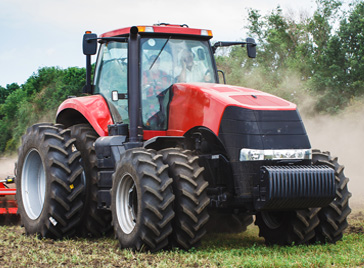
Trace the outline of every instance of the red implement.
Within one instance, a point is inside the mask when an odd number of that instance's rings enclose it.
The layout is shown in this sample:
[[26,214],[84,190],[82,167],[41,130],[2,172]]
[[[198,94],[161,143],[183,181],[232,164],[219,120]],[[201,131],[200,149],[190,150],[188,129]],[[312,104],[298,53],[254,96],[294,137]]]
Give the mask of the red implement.
[[0,181],[0,215],[5,214],[17,214],[17,208],[18,210],[16,199],[15,201],[16,189],[14,188],[9,188],[6,184],[15,182],[13,178],[7,178],[6,180]]

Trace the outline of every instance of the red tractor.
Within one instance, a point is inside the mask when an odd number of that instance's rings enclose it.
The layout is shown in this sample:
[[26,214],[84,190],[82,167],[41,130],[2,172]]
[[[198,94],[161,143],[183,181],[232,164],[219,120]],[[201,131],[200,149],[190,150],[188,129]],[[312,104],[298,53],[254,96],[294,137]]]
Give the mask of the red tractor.
[[[262,236],[268,244],[299,244],[317,242],[335,242],[341,238],[347,225],[347,217],[350,212],[348,201],[351,195],[347,187],[348,180],[343,173],[343,169],[329,153],[312,150],[302,121],[295,105],[278,97],[259,91],[220,83],[213,54],[218,47],[237,45],[246,46],[249,58],[255,58],[255,40],[250,38],[243,42],[218,42],[211,46],[212,31],[190,28],[186,25],[157,24],[152,26],[129,27],[105,33],[99,37],[92,33],[85,33],[83,40],[83,51],[86,56],[87,74],[83,97],[71,97],[63,102],[58,109],[55,124],[43,123],[31,126],[23,137],[19,153],[16,178],[18,210],[27,233],[54,238],[76,235],[97,236],[109,232],[112,225],[122,248],[156,251],[160,249],[174,247],[188,249],[197,245],[205,234],[208,221],[222,221],[233,218],[239,220],[243,229],[251,223],[253,214]],[[99,49],[93,81],[91,83],[91,55],[95,54],[99,43]]]

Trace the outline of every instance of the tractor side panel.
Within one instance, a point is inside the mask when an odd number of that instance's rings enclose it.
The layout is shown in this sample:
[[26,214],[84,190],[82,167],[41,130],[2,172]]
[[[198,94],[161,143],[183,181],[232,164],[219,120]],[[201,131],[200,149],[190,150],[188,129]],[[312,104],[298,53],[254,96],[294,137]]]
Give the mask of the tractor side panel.
[[189,84],[175,84],[173,87],[173,97],[169,107],[170,107],[169,121],[167,133],[178,136],[182,135],[191,129],[197,126],[204,126],[211,130],[217,135],[219,129],[219,125],[225,106],[221,101],[212,99],[199,85]]
[[100,95],[93,95],[84,97],[70,98],[66,100],[60,105],[58,109],[56,118],[56,122],[65,124],[67,128],[68,127],[77,123],[77,115],[79,114],[83,116],[86,120],[95,130],[100,136],[108,136],[108,130],[107,126],[113,124],[113,121],[107,104],[104,98]]

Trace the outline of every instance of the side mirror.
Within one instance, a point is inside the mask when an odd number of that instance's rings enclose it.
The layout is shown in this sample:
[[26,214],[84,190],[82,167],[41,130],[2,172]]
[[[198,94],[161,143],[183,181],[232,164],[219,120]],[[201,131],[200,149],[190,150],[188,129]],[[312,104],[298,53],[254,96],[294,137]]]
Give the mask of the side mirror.
[[248,57],[251,58],[256,58],[256,44],[254,39],[252,38],[248,38],[247,37],[246,42]]
[[83,93],[87,93],[92,94],[93,92],[93,86],[91,80],[91,68],[92,70],[91,63],[91,55],[95,55],[97,50],[97,35],[92,33],[88,31],[87,30],[83,37],[83,52],[85,56],[86,54],[86,84],[83,89]]
[[84,55],[95,55],[97,50],[97,35],[90,32],[86,32],[83,37],[83,51]]

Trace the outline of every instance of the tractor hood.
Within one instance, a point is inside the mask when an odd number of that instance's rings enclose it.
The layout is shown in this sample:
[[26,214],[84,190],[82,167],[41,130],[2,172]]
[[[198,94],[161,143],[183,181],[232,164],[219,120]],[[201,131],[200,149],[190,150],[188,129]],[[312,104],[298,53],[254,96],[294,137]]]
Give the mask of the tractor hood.
[[296,110],[296,105],[283,99],[267,93],[252,89],[221,84],[199,83],[191,84],[173,84],[173,97],[170,106],[169,131],[186,131],[196,126],[204,126],[210,129],[218,136],[219,127],[223,113],[228,106],[234,106],[244,108],[250,110],[272,110],[277,111],[292,110]]
[[204,94],[208,95],[215,100],[223,104],[223,103],[230,106],[240,106],[244,108],[256,110],[291,110],[296,109],[296,105],[283,99],[267,93],[253,89],[227,85],[221,84],[213,84],[199,83],[197,84],[191,84],[177,85],[178,89],[183,91],[183,87],[188,87],[194,90],[200,91]]

